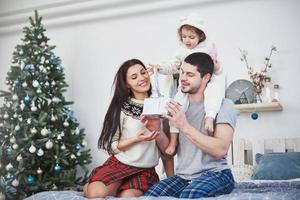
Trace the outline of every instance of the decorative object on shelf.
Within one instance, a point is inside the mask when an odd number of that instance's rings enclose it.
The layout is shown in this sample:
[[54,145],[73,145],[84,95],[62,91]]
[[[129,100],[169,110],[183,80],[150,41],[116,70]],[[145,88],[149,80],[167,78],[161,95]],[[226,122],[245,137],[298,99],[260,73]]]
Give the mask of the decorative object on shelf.
[[272,64],[270,62],[273,51],[277,51],[276,47],[274,46],[272,46],[269,54],[265,59],[264,65],[265,65],[264,69],[259,72],[254,71],[253,67],[249,65],[247,58],[248,52],[245,50],[241,50],[240,48],[241,55],[242,53],[241,61],[244,61],[248,70],[248,73],[253,84],[255,88],[257,96],[257,98],[261,103],[262,101],[262,91],[266,83],[271,81],[271,78],[267,76],[267,70],[272,67]]
[[237,80],[231,83],[226,90],[226,92],[225,97],[231,99],[234,103],[235,104],[247,104],[256,103],[256,93],[255,89],[253,85],[250,81],[243,79],[239,79],[241,80]]
[[279,85],[278,84],[274,84],[273,87],[273,95],[272,102],[279,102],[279,90],[278,92],[279,88]]

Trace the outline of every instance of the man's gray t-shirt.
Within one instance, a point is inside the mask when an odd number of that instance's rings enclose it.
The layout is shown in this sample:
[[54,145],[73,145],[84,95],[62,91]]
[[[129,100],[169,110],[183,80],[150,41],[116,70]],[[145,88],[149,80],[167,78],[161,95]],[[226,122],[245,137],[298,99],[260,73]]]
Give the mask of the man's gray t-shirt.
[[[179,133],[179,142],[178,146],[177,155],[178,164],[176,170],[176,174],[185,179],[191,180],[199,176],[201,172],[209,170],[218,171],[230,168],[228,167],[226,158],[218,160],[207,154],[197,147],[186,137],[184,133]],[[201,102],[190,102],[188,108],[186,112],[187,120],[191,125],[202,133],[207,135],[207,133],[204,129],[204,120],[205,114],[203,101]],[[234,130],[236,121],[238,111],[234,107],[232,101],[228,99],[224,99],[221,106],[220,110],[216,118],[216,124],[223,123],[229,124]]]

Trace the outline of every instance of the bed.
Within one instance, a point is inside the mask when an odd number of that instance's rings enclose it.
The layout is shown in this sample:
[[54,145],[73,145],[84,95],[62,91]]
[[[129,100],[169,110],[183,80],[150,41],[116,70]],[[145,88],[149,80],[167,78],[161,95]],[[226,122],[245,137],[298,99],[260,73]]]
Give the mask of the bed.
[[[268,139],[264,139],[253,141],[237,138],[235,138],[230,148],[228,155],[228,162],[231,166],[236,182],[235,188],[232,193],[217,197],[201,198],[211,200],[217,199],[228,200],[259,200],[264,199],[281,200],[285,199],[292,200],[300,200],[300,138]],[[87,200],[83,196],[83,192],[73,191],[45,191],[26,198],[26,200]],[[151,197],[140,197],[131,199],[162,199],[169,200],[175,198],[167,197],[161,197],[157,198]],[[109,197],[105,199],[118,199],[113,197]]]

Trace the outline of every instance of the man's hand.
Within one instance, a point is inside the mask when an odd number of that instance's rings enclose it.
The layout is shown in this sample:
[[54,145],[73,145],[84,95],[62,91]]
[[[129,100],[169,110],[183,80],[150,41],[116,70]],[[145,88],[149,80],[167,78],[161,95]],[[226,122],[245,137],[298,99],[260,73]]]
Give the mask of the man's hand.
[[168,103],[166,108],[167,112],[168,113],[163,116],[165,117],[170,121],[172,125],[176,127],[177,129],[182,130],[188,123],[186,119],[185,113],[183,110],[182,106],[178,103],[172,100]]
[[150,118],[143,115],[141,117],[141,121],[147,129],[151,131],[151,132],[154,131],[160,131],[161,127],[161,120],[158,118]]

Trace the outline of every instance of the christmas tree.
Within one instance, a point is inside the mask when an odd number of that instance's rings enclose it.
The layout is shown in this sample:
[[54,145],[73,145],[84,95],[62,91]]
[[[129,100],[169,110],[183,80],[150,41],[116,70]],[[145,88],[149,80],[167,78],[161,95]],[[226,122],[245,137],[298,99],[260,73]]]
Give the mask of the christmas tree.
[[[20,199],[24,197],[40,191],[69,189],[86,181],[86,176],[88,171],[86,166],[91,162],[90,150],[85,148],[87,144],[84,138],[84,129],[79,129],[79,123],[74,116],[72,111],[69,106],[74,103],[65,100],[63,94],[68,86],[66,82],[60,58],[54,55],[53,50],[55,46],[48,45],[49,38],[44,35],[46,30],[41,23],[42,19],[35,10],[35,18],[29,17],[31,26],[23,29],[25,36],[22,40],[23,44],[16,46],[11,63],[11,68],[7,74],[6,83],[9,91],[5,91],[1,90],[1,96],[4,97],[3,105],[0,109],[0,179],[0,194],[4,194],[7,199]],[[80,166],[84,172],[81,177],[76,177],[76,170]]]

